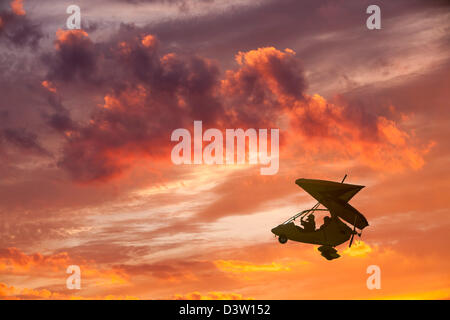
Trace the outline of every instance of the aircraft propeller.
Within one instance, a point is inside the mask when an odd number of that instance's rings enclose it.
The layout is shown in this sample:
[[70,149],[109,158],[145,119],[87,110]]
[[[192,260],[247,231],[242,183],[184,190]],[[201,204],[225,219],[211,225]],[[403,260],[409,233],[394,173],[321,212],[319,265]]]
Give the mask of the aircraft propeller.
[[354,227],[353,232],[350,240],[349,247],[350,248],[351,247],[355,234],[355,229]]
[[349,245],[349,249],[350,248],[353,242],[354,237],[356,233],[356,221],[357,217],[355,215],[355,219],[353,224],[354,226],[351,238]]

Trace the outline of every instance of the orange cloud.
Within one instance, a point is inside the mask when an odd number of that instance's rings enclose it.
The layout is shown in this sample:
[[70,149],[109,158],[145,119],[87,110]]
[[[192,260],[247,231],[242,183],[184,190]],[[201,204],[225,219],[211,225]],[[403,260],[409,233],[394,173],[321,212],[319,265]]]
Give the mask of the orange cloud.
[[226,272],[240,273],[255,272],[269,272],[286,271],[290,271],[291,268],[282,264],[273,262],[269,264],[254,264],[250,262],[243,261],[229,260],[218,260],[213,262],[219,270]]
[[42,85],[42,86],[46,88],[49,91],[53,93],[56,93],[57,91],[56,89],[50,81],[45,80],[41,83]]
[[139,112],[141,108],[145,105],[145,101],[148,97],[148,90],[141,85],[136,86],[136,88],[133,88],[128,91],[122,91],[118,97],[112,94],[109,94],[104,97],[104,102],[103,108],[115,110],[120,111],[133,112],[133,108],[135,112]]
[[174,300],[252,300],[252,298],[244,298],[243,295],[235,293],[212,292],[208,292],[208,293],[204,295],[198,292],[191,292],[183,295],[181,294],[175,294],[173,297]]
[[[410,169],[416,170],[422,168],[425,162],[424,157],[433,146],[434,142],[420,143],[413,133],[401,128],[403,124],[352,105],[340,98],[334,104],[317,94],[311,96],[305,93],[305,82],[301,76],[302,71],[295,56],[295,52],[289,49],[282,51],[272,47],[268,47],[239,53],[236,57],[239,69],[227,71],[225,79],[221,83],[223,99],[234,105],[239,105],[239,109],[226,109],[230,118],[237,120],[248,118],[258,121],[258,125],[273,127],[283,127],[281,145],[285,148],[281,151],[283,159],[295,159],[299,157],[299,149],[303,160],[314,159],[317,163],[317,154],[328,160],[332,158],[338,160],[358,159],[366,166],[395,172]],[[400,114],[399,121],[409,121],[410,117]],[[241,123],[243,127],[251,125],[250,123]],[[390,106],[391,114],[396,109]]]
[[[298,104],[289,114],[293,128],[289,135],[288,141],[296,141],[305,151],[301,154],[306,160],[309,156],[320,154],[328,159],[332,157],[336,159],[358,159],[362,163],[370,167],[394,172],[406,169],[419,170],[425,163],[424,157],[435,144],[429,141],[425,146],[417,146],[418,142],[411,134],[400,128],[399,124],[382,116],[366,114],[358,114],[359,110],[354,110],[345,105],[333,104],[317,94],[308,98],[307,102]],[[292,145],[287,151],[296,150]],[[286,157],[295,157],[295,153]],[[315,161],[319,160],[314,156]]]
[[14,275],[33,274],[44,278],[49,277],[65,277],[67,267],[74,264],[80,266],[82,279],[93,280],[96,285],[103,286],[122,284],[128,283],[129,277],[124,270],[117,268],[107,268],[97,267],[95,262],[83,260],[76,260],[69,257],[68,253],[62,252],[57,254],[45,255],[38,253],[28,255],[16,248],[9,248],[5,249],[0,249],[0,273],[5,274]]
[[0,282],[0,299],[7,300],[19,300],[23,299],[30,300],[40,299],[45,300],[139,300],[139,298],[131,295],[114,295],[110,294],[106,295],[98,295],[90,296],[74,295],[64,294],[66,293],[53,292],[47,289],[38,289],[22,288],[11,286]]
[[77,29],[71,30],[66,30],[58,29],[56,32],[56,40],[55,45],[56,49],[60,49],[62,44],[69,43],[74,43],[78,41],[83,40],[86,38],[88,39],[89,37],[88,33],[86,31]]
[[67,253],[63,252],[58,254],[45,256],[39,253],[28,255],[16,248],[8,248],[4,249],[0,249],[0,272],[13,273],[13,274],[22,273],[26,273],[37,268],[45,267],[46,269],[57,270],[63,267],[70,265],[70,260]]
[[158,42],[157,41],[156,37],[152,35],[147,35],[143,37],[141,41],[142,45],[148,48],[154,49]]
[[129,56],[132,50],[130,46],[127,42],[123,41],[121,42],[119,42],[117,46],[118,46],[118,52],[123,56]]
[[355,240],[351,247],[348,248],[343,251],[342,252],[343,255],[347,255],[353,257],[365,257],[373,251],[372,247],[363,241],[361,241]]
[[20,296],[24,296],[27,299],[49,299],[62,298],[63,296],[62,294],[54,293],[46,289],[39,289],[19,288],[2,283],[0,283],[0,297],[4,299],[19,299]]
[[26,13],[23,6],[23,0],[13,0],[10,4],[12,9],[14,13],[14,14],[19,15],[25,15]]
[[66,299],[75,300],[139,300],[139,298],[131,295],[107,295],[105,296],[94,296],[90,297],[78,296],[71,296]]
[[[6,285],[0,286],[0,293],[9,299],[18,298],[41,299],[135,299],[135,292],[147,292],[144,298],[167,297],[174,299],[248,299],[249,297],[271,299],[313,299],[317,298],[328,299],[336,298],[347,299],[383,299],[387,298],[400,299],[444,299],[448,292],[448,281],[446,277],[447,264],[439,256],[427,255],[416,256],[402,254],[388,247],[383,248],[362,242],[356,242],[349,252],[341,247],[342,257],[332,262],[327,261],[321,257],[314,247],[297,244],[289,244],[282,246],[276,243],[259,244],[249,247],[232,248],[214,253],[211,264],[200,264],[181,258],[178,266],[196,274],[194,278],[168,284],[169,277],[154,279],[153,271],[162,270],[177,273],[177,263],[172,260],[167,264],[156,265],[130,266],[137,281],[130,280],[121,293],[109,292],[109,285],[97,285],[89,288],[82,285],[82,289],[95,291],[80,291],[75,293],[43,291],[42,285],[37,289],[23,289]],[[367,276],[366,268],[373,263],[381,267],[382,290],[367,290],[366,285]],[[222,260],[216,258],[228,256],[236,256],[236,260]],[[94,281],[99,280],[97,273],[89,275]],[[246,287],[245,295],[235,293]],[[279,262],[271,263],[260,262],[268,259]],[[196,291],[190,291],[192,287],[197,287]],[[181,291],[187,294],[173,294]],[[106,272],[107,268],[97,268]],[[270,281],[266,280],[270,273]]]
[[430,291],[420,292],[415,292],[396,295],[388,296],[381,297],[376,299],[387,300],[449,300],[450,298],[450,286],[449,288],[445,288],[443,289]]
[[[157,50],[142,50],[142,45],[153,49],[157,40],[152,34],[141,38],[119,43],[119,54],[106,58],[88,37],[86,32],[78,30],[58,30],[56,44],[59,49],[66,45],[79,49],[82,64],[67,70],[62,66],[71,65],[62,58],[54,76],[63,75],[68,78],[79,76],[88,80],[104,67],[96,58],[102,55],[102,59],[118,59],[113,62],[124,68],[125,86],[120,90],[111,90],[105,95],[102,109],[93,113],[88,125],[77,128],[70,136],[63,148],[63,154],[59,165],[68,171],[79,182],[103,182],[122,175],[141,160],[170,162],[170,132],[178,127],[190,126],[197,117],[204,117],[204,127],[227,128],[281,128],[281,161],[301,158],[305,161],[359,160],[363,165],[380,170],[397,171],[422,168],[425,162],[424,156],[433,145],[420,146],[414,135],[401,127],[401,123],[348,105],[344,102],[331,103],[318,94],[311,96],[305,93],[306,86],[301,67],[294,51],[289,49],[282,51],[269,47],[237,53],[236,58],[238,68],[226,71],[224,79],[219,79],[220,74],[216,65],[207,59],[195,58],[194,62],[170,53],[160,58]],[[142,70],[141,63],[147,65],[148,70],[160,70],[151,76],[152,72]],[[137,63],[137,55],[142,61]]]
[[239,69],[226,71],[225,79],[221,81],[221,93],[224,100],[228,100],[232,108],[227,110],[229,117],[245,126],[253,123],[242,123],[242,117],[257,120],[259,125],[265,124],[274,126],[278,126],[278,121],[283,115],[284,111],[293,108],[295,104],[304,99],[306,85],[301,67],[294,51],[289,49],[281,51],[273,47],[266,47],[246,52],[239,52],[236,56],[236,61]]
[[[245,52],[239,52],[236,56],[236,61],[241,68],[236,72],[228,72],[228,78],[224,83],[225,89],[239,90],[233,84],[243,83],[249,74],[256,73],[262,80],[266,82],[270,91],[285,102],[285,96],[297,93],[302,93],[304,85],[301,78],[296,78],[283,70],[297,65],[293,60],[296,53],[292,50],[286,48],[284,52],[272,47],[267,47]],[[293,83],[288,85],[283,77],[288,75]]]

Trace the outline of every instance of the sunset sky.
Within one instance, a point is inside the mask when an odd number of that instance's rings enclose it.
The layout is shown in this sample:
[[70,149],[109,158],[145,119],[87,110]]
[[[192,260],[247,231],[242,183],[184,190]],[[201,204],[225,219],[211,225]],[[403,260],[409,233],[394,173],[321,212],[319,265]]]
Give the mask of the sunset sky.
[[[0,0],[0,299],[450,299],[450,199],[448,190],[450,179],[450,7],[447,1],[390,0],[107,0]],[[326,261],[314,246],[291,241],[281,246],[270,230],[294,214],[315,204],[315,200],[294,183],[299,178],[340,181],[346,173],[348,183],[366,186],[349,202],[367,217],[369,225],[349,250],[347,243],[337,247],[342,258]],[[261,176],[260,165],[173,165],[171,132],[179,127],[192,131],[194,120],[202,121],[204,128],[280,129],[279,173]],[[81,30],[68,30],[66,8],[74,3],[81,8]],[[366,8],[373,3],[381,8],[381,30],[368,30]],[[81,267],[81,290],[66,289],[68,265]],[[380,266],[381,289],[369,290],[366,285],[369,265]]]

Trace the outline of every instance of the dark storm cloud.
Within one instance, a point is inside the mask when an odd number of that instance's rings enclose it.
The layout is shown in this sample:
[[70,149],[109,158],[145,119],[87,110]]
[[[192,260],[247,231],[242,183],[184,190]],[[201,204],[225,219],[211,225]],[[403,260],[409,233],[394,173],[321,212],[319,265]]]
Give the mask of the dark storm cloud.
[[94,45],[91,40],[80,32],[69,32],[59,31],[60,37],[55,41],[56,53],[52,54],[45,54],[42,59],[49,68],[48,78],[51,80],[57,80],[68,81],[76,79],[80,81],[91,81],[96,70],[95,70],[99,54],[94,47]]
[[[87,125],[75,127],[68,115],[58,112],[47,120],[51,127],[60,131],[70,130],[59,165],[68,171],[74,179],[81,181],[104,180],[123,172],[136,157],[160,158],[168,155],[170,133],[177,128],[191,126],[194,120],[202,120],[205,126],[223,128],[225,123],[230,126],[258,127],[276,120],[284,106],[280,99],[302,100],[305,85],[299,60],[294,58],[292,51],[281,52],[273,48],[256,50],[247,55],[242,52],[240,65],[236,71],[229,71],[222,81],[218,63],[195,55],[172,53],[164,53],[158,40],[153,36],[132,25],[124,25],[110,42],[94,43],[83,31],[75,32],[71,31],[59,32],[55,51],[44,57],[49,69],[48,78],[58,86],[68,84],[78,86],[93,86],[98,89],[97,94],[104,94],[104,104],[94,110]],[[53,97],[50,101],[53,106],[60,107],[57,100]],[[272,116],[266,120],[265,115]]]
[[49,152],[42,147],[38,141],[37,135],[24,129],[14,128],[7,128],[0,131],[0,142],[3,140],[12,145],[26,152],[36,153],[42,155],[49,155]]
[[[112,58],[116,67],[112,81],[104,80],[103,85],[106,89],[105,106],[94,111],[91,117],[91,123],[73,132],[68,139],[60,165],[69,171],[74,178],[85,181],[107,178],[121,172],[126,165],[121,163],[121,158],[138,154],[159,157],[168,146],[167,142],[173,129],[187,125],[187,120],[201,117],[207,123],[216,119],[221,113],[221,106],[212,92],[218,81],[218,69],[214,64],[197,57],[179,57],[175,55],[155,58],[156,53],[150,48],[144,50],[142,44],[135,43],[123,48],[124,52],[117,52]],[[183,109],[179,99],[183,99]],[[113,63],[107,62],[105,66]]]
[[40,24],[36,23],[31,20],[25,15],[18,15],[3,9],[0,13],[0,40],[13,45],[21,47],[28,46],[35,48],[43,37]]
[[[339,144],[345,134],[347,142],[367,146],[368,141],[389,145],[390,141],[382,131],[383,125],[377,114],[370,113],[364,106],[342,102],[337,106],[319,98],[312,98],[305,94],[306,85],[300,60],[290,48],[282,51],[270,46],[239,53],[236,57],[237,67],[222,73],[217,62],[194,55],[182,53],[164,53],[164,45],[153,36],[144,32],[145,28],[139,28],[132,25],[124,25],[110,41],[94,43],[84,31],[59,31],[55,52],[45,57],[49,68],[49,77],[57,85],[73,85],[77,87],[95,87],[97,96],[103,97],[103,104],[98,104],[85,124],[76,126],[67,114],[56,113],[48,121],[51,127],[67,134],[59,166],[67,171],[74,180],[85,182],[96,181],[105,181],[123,173],[139,159],[146,158],[152,161],[168,161],[171,147],[170,134],[174,129],[191,127],[194,120],[202,120],[205,127],[226,128],[274,128],[282,117],[288,118],[291,125],[291,130],[304,136],[326,138]],[[92,61],[96,61],[94,69]]]
[[55,113],[55,114],[44,116],[47,118],[47,122],[49,126],[59,132],[65,132],[74,130],[76,126],[73,121],[67,113]]

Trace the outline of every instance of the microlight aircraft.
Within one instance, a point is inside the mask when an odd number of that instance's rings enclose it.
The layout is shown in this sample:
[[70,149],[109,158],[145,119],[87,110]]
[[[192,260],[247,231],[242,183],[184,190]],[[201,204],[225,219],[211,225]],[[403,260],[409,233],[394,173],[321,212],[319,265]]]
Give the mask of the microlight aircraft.
[[[311,208],[298,213],[281,224],[271,230],[282,245],[289,240],[305,243],[320,245],[318,249],[327,260],[332,260],[340,257],[335,247],[349,240],[349,248],[352,245],[355,234],[361,237],[362,230],[368,226],[368,222],[362,214],[348,203],[364,186],[343,183],[345,182],[346,174],[341,183],[332,181],[309,179],[298,179],[294,182],[319,202]],[[319,228],[315,228],[314,214],[321,211],[327,212],[331,215],[324,218],[324,224]],[[300,226],[295,224],[296,219],[300,219]],[[321,204],[324,208],[320,208]],[[356,229],[360,229],[358,233]]]

